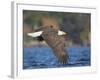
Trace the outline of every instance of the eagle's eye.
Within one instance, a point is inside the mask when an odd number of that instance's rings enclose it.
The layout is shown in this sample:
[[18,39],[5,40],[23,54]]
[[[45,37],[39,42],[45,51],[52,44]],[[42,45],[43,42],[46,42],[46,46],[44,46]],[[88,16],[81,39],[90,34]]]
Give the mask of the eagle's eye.
[[52,24],[50,27],[53,28]]

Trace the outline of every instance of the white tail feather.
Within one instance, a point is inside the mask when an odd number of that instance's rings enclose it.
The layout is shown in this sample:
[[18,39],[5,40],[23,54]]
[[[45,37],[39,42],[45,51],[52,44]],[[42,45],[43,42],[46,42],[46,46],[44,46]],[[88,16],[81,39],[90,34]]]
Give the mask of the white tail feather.
[[37,31],[39,32],[28,33],[27,35],[31,37],[37,37],[41,35],[43,31]]

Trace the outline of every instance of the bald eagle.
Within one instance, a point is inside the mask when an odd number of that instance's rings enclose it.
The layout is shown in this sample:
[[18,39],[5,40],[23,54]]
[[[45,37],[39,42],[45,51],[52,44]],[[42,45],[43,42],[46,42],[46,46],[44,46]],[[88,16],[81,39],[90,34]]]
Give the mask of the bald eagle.
[[67,62],[68,54],[65,49],[65,40],[63,36],[60,35],[66,35],[66,33],[57,29],[53,28],[53,26],[47,26],[45,27],[41,27],[43,28],[39,31],[31,33],[29,33],[26,35],[33,37],[40,37],[41,36],[47,44],[51,47],[53,51],[55,56],[57,57],[59,62],[63,64],[65,64]]

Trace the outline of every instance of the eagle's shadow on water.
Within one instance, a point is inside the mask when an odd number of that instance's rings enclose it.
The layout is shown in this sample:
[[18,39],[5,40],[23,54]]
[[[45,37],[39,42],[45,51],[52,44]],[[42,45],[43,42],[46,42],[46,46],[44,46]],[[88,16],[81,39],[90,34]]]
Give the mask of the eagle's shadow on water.
[[66,64],[62,64],[58,62],[57,58],[55,57],[51,48],[47,47],[33,47],[29,48],[24,48],[23,51],[23,69],[32,69],[47,68],[53,68],[68,67],[77,67],[86,66],[90,66],[91,64],[91,59],[90,55],[91,57],[90,48],[88,47],[81,47],[75,48],[77,47],[72,47],[66,48],[66,52],[67,50],[68,52],[69,57],[67,62]]

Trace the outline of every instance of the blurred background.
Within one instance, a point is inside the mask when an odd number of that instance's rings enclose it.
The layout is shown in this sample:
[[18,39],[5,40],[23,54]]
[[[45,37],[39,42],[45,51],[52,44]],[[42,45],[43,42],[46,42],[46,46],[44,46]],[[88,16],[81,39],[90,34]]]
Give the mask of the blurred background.
[[87,13],[76,13],[60,12],[55,12],[39,11],[34,11],[24,10],[23,13],[23,34],[24,46],[31,46],[35,44],[36,43],[32,43],[33,41],[36,42],[37,39],[36,38],[32,38],[28,36],[27,37],[27,33],[34,32],[41,28],[41,26],[48,26],[52,25],[56,27],[56,28],[59,27],[60,29],[60,30],[64,31],[68,33],[69,34],[65,36],[66,40],[67,47],[68,46],[70,46],[75,44],[78,45],[90,46],[90,25],[91,27],[90,23],[91,24],[90,22],[91,18],[90,20],[91,15]]

